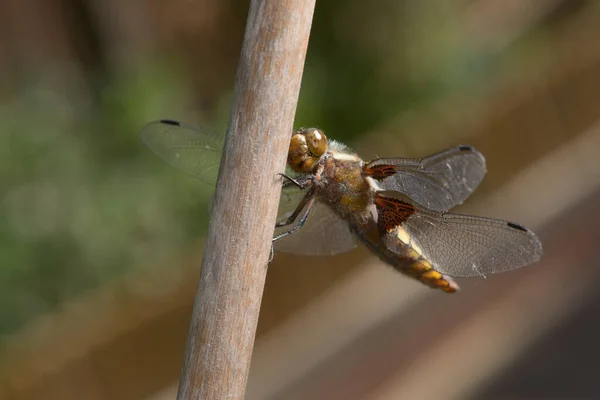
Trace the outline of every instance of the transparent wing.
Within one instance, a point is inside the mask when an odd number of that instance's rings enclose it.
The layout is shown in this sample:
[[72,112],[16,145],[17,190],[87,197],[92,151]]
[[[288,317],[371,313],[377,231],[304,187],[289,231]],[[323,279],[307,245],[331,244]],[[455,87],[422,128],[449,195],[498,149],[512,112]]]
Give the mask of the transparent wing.
[[371,161],[365,165],[365,172],[377,180],[380,187],[384,190],[396,191],[406,195],[419,204],[429,209],[439,211],[446,211],[462,203],[477,187],[485,175],[486,171],[485,157],[472,146],[461,145],[421,159],[405,158],[382,158]]
[[[351,250],[356,247],[356,242],[346,222],[335,214],[324,204],[316,200],[303,227],[295,233],[275,242],[274,247],[275,251],[303,255],[315,256],[340,254]],[[278,214],[278,221],[283,220],[292,213],[307,191],[293,187],[282,189]],[[276,235],[294,226],[276,228],[275,235]]]
[[[420,248],[424,257],[429,260],[437,271],[455,277],[473,277],[499,273],[522,267],[538,261],[542,254],[542,244],[533,232],[517,224],[506,221],[466,215],[430,211],[415,207],[415,211],[401,226],[409,235],[413,248]],[[383,239],[392,252],[398,239],[393,230]]]
[[166,120],[150,122],[143,128],[141,135],[143,142],[155,153],[170,164],[191,175],[200,179],[213,186],[216,182],[224,138],[214,133],[176,121]]

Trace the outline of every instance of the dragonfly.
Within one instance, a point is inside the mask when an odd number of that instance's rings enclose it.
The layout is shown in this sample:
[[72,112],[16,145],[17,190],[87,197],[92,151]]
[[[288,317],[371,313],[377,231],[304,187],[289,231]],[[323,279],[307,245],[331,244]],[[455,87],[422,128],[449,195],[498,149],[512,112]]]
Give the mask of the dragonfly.
[[[286,174],[282,174],[282,191],[273,243],[275,251],[311,256],[334,255],[350,251],[360,242],[383,261],[401,273],[435,289],[448,293],[458,292],[459,286],[453,278],[480,277],[505,272],[535,263],[542,257],[542,244],[534,232],[519,224],[503,220],[455,213],[448,211],[463,203],[475,190],[486,174],[485,157],[472,146],[460,145],[423,158],[382,158],[366,161],[340,142],[328,139],[322,130],[315,128],[301,128],[291,132]],[[215,184],[223,145],[223,137],[212,132],[172,120],[159,120],[147,124],[141,132],[142,140],[157,155],[177,168],[210,184]]]

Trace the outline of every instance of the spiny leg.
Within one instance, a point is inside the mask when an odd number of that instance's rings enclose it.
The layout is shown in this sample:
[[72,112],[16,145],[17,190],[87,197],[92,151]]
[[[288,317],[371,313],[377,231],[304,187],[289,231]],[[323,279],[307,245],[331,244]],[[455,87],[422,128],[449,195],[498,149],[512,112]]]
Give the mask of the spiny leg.
[[291,186],[295,186],[301,189],[305,189],[310,183],[311,182],[311,178],[306,176],[301,176],[297,178],[293,178],[283,173],[279,173],[279,175],[286,180],[283,183],[283,188],[287,188]]
[[275,227],[281,227],[291,225],[306,206],[310,202],[314,199],[315,195],[315,191],[313,187],[303,198],[291,215],[284,221],[280,221],[276,223]]
[[274,256],[274,249],[273,242],[292,234],[298,231],[303,226],[307,219],[313,204],[316,197],[312,189],[303,199],[294,212],[285,222],[280,223],[276,224],[277,227],[289,225],[293,222],[301,211],[304,209],[306,209],[298,222],[296,226],[286,231],[279,234],[272,239],[272,244],[270,253],[270,257],[268,263],[270,263]]
[[[301,218],[297,226],[285,232],[283,232],[272,239],[273,242],[298,231],[304,224],[314,200],[315,196],[315,190],[313,187],[303,198],[294,211],[285,221],[281,221],[276,223],[275,227],[281,227],[289,225],[293,223],[304,208],[307,208],[304,214]],[[309,177],[303,177],[297,180],[285,174],[278,174],[287,180],[283,183],[283,187],[289,187],[293,185],[301,189],[305,189],[311,182]],[[272,243],[268,264],[274,259],[274,248]]]
[[[307,219],[313,204],[316,197],[312,196],[308,201],[306,205],[305,210],[298,222],[294,227],[286,231],[281,233],[274,237],[272,241],[274,242],[285,237],[294,233],[301,229]],[[283,226],[291,224],[291,221],[290,223],[280,225],[278,226]],[[296,215],[293,219],[294,219],[298,216]],[[298,214],[295,211],[294,214]]]

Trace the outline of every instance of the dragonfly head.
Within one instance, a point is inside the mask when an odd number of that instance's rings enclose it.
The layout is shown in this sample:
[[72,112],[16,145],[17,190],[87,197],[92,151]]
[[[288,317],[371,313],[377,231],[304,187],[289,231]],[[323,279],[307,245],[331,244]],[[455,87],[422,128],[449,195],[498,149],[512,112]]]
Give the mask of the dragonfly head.
[[302,173],[311,173],[318,163],[321,157],[328,150],[328,142],[327,138],[323,132],[316,128],[300,128],[293,133],[290,143],[288,154],[288,164],[294,171]]

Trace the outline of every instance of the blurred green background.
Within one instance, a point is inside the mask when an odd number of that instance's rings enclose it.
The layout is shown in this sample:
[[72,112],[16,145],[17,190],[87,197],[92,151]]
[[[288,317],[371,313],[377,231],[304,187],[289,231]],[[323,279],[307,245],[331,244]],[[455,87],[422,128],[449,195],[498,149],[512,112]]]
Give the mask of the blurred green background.
[[[230,0],[101,2],[86,0],[4,0],[0,6],[0,193],[2,201],[0,223],[0,358],[20,332],[41,316],[59,312],[65,304],[128,277],[141,281],[148,275],[164,270],[174,288],[186,273],[183,265],[205,231],[212,188],[173,169],[153,155],[141,142],[138,134],[145,123],[162,118],[181,120],[220,133],[225,133],[248,3]],[[542,1],[535,3],[463,0],[438,1],[382,0],[374,2],[332,0],[317,3],[295,125],[322,127],[329,136],[360,150],[361,145],[380,156],[424,155],[425,149],[437,152],[442,144],[457,145],[447,131],[413,130],[412,116],[438,108],[431,118],[462,120],[460,112],[445,117],[445,104],[460,105],[461,113],[478,113],[477,105],[506,82],[544,80],[557,68],[551,44],[561,40],[562,29],[576,20],[600,21],[598,1]],[[514,151],[525,159],[539,150],[559,148],[562,141],[542,131],[539,138]],[[490,159],[507,156],[494,143],[504,141],[496,136],[488,147]],[[577,42],[563,45],[577,52]],[[157,289],[140,284],[140,292]],[[501,181],[502,171],[489,172]],[[483,193],[493,187],[484,185]]]

